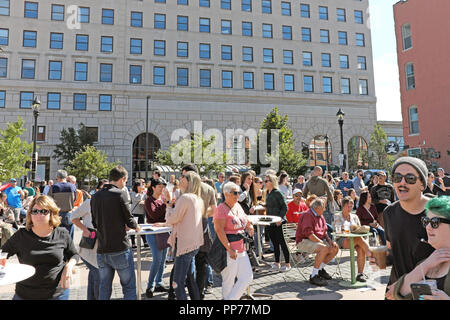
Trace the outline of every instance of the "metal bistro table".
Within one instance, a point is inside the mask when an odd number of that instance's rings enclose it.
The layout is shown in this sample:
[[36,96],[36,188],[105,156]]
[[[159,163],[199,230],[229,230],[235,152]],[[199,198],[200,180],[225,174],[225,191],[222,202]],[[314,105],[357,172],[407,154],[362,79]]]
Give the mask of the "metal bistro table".
[[35,274],[35,268],[32,266],[24,264],[10,263],[6,263],[6,265],[0,274],[0,286],[8,285],[16,283],[22,281],[31,277]]
[[[268,226],[273,223],[280,222],[281,222],[281,217],[268,215],[247,215],[248,218],[252,224],[257,226],[257,230],[258,252],[258,263],[264,262],[263,263],[267,264],[266,262],[262,260],[262,242],[261,235],[260,226]],[[270,218],[273,220],[269,221],[261,221],[261,218]],[[257,206],[254,211],[258,211]]]
[[137,299],[141,301],[141,239],[140,235],[155,234],[170,232],[173,229],[170,227],[157,227],[150,224],[140,224],[141,230],[140,232],[136,232],[135,230],[131,230],[126,233],[129,235],[135,235],[137,242]]
[[355,264],[355,257],[354,238],[361,237],[369,236],[371,234],[369,233],[360,234],[352,233],[331,233],[336,237],[342,237],[349,238],[350,242],[350,257],[351,277],[351,281],[346,281],[346,280],[338,282],[340,286],[352,288],[363,287],[367,285],[366,283],[356,281]]

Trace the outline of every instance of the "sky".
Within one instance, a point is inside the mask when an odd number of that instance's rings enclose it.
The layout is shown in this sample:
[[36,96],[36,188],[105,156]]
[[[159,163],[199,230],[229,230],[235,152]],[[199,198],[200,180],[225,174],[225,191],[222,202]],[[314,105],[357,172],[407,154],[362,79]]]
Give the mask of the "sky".
[[375,92],[377,99],[377,120],[402,121],[400,98],[399,77],[397,61],[396,44],[394,23],[393,10],[393,5],[399,0],[369,0],[370,25],[372,38],[372,44],[375,84]]

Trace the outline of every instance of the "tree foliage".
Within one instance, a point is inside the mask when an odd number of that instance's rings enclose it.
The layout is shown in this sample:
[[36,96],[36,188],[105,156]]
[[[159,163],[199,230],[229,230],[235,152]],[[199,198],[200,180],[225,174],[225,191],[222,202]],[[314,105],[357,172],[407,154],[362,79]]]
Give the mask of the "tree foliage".
[[374,129],[370,137],[369,150],[370,150],[369,161],[369,167],[376,169],[382,169],[388,171],[390,171],[395,160],[395,157],[386,153],[385,147],[388,142],[387,136],[384,130],[379,124],[375,124]]
[[31,170],[26,168],[25,167],[25,163],[32,160],[32,144],[22,140],[21,137],[26,130],[24,127],[24,121],[19,115],[17,121],[12,123],[7,123],[7,128],[0,131],[0,182],[10,178],[18,178],[27,174]]

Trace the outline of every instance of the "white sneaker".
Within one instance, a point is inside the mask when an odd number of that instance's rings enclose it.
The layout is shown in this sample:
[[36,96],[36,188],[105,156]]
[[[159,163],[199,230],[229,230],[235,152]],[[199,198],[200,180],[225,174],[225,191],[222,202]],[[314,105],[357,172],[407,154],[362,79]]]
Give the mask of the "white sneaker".
[[281,272],[286,272],[290,270],[291,270],[291,266],[282,266],[280,269]]
[[278,266],[276,263],[273,263],[271,267],[272,270],[280,270],[279,264]]

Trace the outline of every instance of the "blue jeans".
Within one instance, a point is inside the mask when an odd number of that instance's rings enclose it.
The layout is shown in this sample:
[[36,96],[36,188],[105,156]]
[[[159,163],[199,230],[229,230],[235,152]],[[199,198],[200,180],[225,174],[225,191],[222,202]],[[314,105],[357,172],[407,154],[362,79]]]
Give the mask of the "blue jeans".
[[99,269],[95,267],[89,263],[84,259],[80,257],[81,259],[85,264],[89,270],[88,278],[87,295],[87,300],[98,300],[99,296],[100,280]]
[[[62,294],[56,297],[54,297],[46,300],[68,300],[69,296],[70,289],[65,289],[62,293]],[[15,294],[14,295],[12,300],[26,300]]]
[[174,268],[173,281],[176,285],[174,288],[177,300],[187,300],[186,292],[185,287],[186,278],[189,278],[189,284],[188,288],[192,300],[200,300],[199,292],[195,277],[195,267],[194,258],[198,251],[198,249],[190,252],[182,255],[175,258]]
[[74,232],[74,226],[71,220],[71,218],[72,214],[69,212],[59,212],[59,214],[61,217],[61,226],[66,228],[68,230],[71,237],[73,240]]
[[134,269],[134,264],[133,253],[131,249],[127,249],[126,251],[104,254],[97,254],[97,260],[99,268],[100,282],[99,300],[109,300],[112,292],[112,284],[115,272],[116,270],[119,276],[123,294],[124,296],[124,300],[137,300],[136,283],[136,279]]
[[147,234],[146,237],[147,242],[149,245],[152,253],[152,257],[153,261],[151,265],[150,270],[148,281],[147,289],[153,289],[153,285],[156,281],[156,287],[162,286],[162,279],[165,267],[166,257],[167,256],[168,248],[162,250],[158,249],[156,238],[156,235]]
[[385,232],[384,230],[381,226],[377,228],[370,227],[370,232],[376,235],[378,234],[380,237],[382,245],[386,245],[386,241]]

